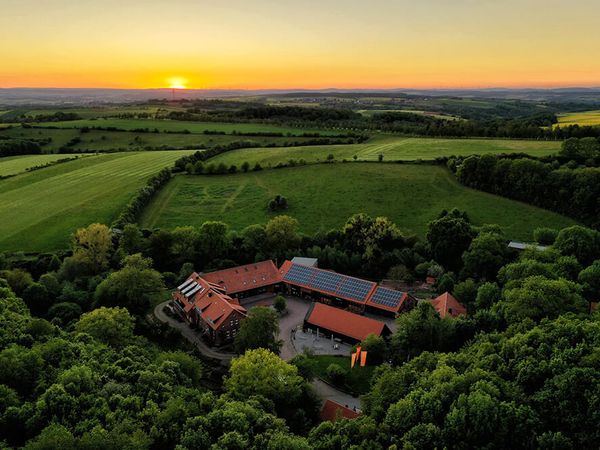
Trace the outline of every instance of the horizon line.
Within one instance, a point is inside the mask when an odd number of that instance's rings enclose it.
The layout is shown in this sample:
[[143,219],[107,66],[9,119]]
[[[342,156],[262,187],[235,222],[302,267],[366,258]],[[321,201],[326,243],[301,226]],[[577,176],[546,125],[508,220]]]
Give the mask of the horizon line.
[[182,88],[160,87],[137,88],[119,87],[70,87],[48,86],[20,86],[4,87],[0,86],[0,90],[32,90],[36,89],[59,90],[104,90],[127,91],[170,91],[174,90],[178,92],[211,91],[245,91],[249,92],[258,91],[305,91],[310,92],[339,90],[340,91],[390,91],[413,90],[433,90],[437,91],[452,90],[526,90],[586,89],[600,89],[600,85],[575,85],[536,86],[534,85],[512,86],[495,85],[487,86],[447,87],[367,87],[334,87],[336,86],[317,88],[302,87],[276,88],[265,87],[259,88],[225,87],[205,88]]

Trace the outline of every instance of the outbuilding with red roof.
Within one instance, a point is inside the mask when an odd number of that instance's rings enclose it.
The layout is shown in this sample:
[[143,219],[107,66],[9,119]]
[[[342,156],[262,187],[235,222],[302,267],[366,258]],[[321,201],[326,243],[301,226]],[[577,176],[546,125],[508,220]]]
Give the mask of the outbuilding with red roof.
[[348,343],[354,344],[362,341],[369,334],[386,337],[392,333],[385,323],[380,321],[359,315],[348,311],[333,307],[320,303],[313,303],[308,310],[304,320],[304,329],[310,329],[325,336],[332,336]]
[[467,310],[465,306],[458,302],[458,300],[448,292],[445,292],[430,302],[432,305],[439,314],[441,318],[448,316],[453,317],[464,316],[467,314]]
[[329,421],[333,422],[340,419],[352,419],[356,418],[361,414],[355,410],[336,402],[332,400],[327,399],[324,404],[319,414],[320,419],[323,421]]

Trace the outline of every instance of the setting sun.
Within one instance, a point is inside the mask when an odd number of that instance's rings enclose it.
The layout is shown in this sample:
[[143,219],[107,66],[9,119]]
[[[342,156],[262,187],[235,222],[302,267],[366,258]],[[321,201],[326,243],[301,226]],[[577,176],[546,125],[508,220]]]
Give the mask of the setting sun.
[[187,89],[186,85],[188,81],[182,78],[170,78],[168,81],[170,90],[171,89]]

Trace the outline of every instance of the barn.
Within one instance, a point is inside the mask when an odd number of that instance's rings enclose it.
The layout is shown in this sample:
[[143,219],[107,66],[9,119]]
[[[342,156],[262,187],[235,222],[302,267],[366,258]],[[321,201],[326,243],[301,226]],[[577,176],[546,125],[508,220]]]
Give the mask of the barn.
[[383,337],[387,337],[392,333],[385,323],[377,320],[356,314],[320,303],[313,303],[308,310],[304,320],[304,329],[313,331],[328,337],[333,337],[350,344],[354,344],[362,341],[367,335],[372,334]]
[[416,300],[407,293],[383,287],[374,282],[361,279],[314,267],[294,263],[287,260],[280,269],[280,273],[284,287],[288,293],[314,301],[349,310],[356,313],[369,312],[392,317],[399,313],[413,308],[416,304]]

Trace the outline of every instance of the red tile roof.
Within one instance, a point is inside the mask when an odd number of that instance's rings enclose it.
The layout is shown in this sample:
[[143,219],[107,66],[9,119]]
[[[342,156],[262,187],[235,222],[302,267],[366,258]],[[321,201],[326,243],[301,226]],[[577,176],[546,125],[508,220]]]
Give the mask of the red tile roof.
[[320,303],[313,303],[306,316],[306,322],[311,325],[318,327],[361,341],[369,334],[382,335],[387,328],[386,323],[356,314]]
[[463,316],[467,314],[466,308],[454,297],[450,293],[446,292],[431,301],[431,303],[442,319],[448,315],[454,317]]
[[211,290],[210,290],[194,300],[194,308],[200,313],[200,317],[212,328],[216,330],[224,323],[235,310],[244,315],[246,314],[245,308],[230,302],[228,297]]
[[336,402],[331,400],[326,400],[319,414],[322,421],[335,421],[341,418],[349,419],[353,419],[359,416],[361,414],[351,409]]
[[[239,303],[223,293],[222,287],[211,283],[200,277],[197,273],[193,273],[185,282],[181,284],[173,294],[173,298],[178,300],[184,306],[183,310],[187,315],[194,309],[200,313],[200,315],[211,328],[216,329],[235,311],[245,315],[247,310],[238,304]],[[194,286],[191,291],[187,292],[188,286]]]
[[244,291],[271,285],[281,282],[281,275],[272,260],[265,261],[203,274],[202,277],[207,281],[222,287],[228,295],[232,295]]

